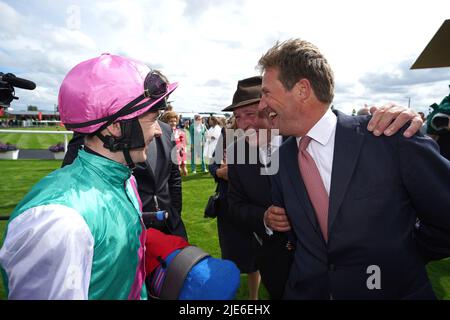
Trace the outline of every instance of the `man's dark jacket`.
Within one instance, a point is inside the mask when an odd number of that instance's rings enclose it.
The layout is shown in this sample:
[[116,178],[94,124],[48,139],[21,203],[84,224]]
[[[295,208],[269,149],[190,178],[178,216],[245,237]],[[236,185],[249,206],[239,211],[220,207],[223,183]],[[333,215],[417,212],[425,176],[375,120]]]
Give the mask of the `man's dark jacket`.
[[[390,137],[377,137],[367,130],[368,117],[353,117],[337,112],[337,121],[329,203],[328,226],[328,242],[324,240],[314,211],[298,168],[298,147],[295,137],[289,138],[279,149],[280,169],[272,181],[272,192],[274,204],[285,208],[297,239],[294,261],[291,268],[284,295],[287,299],[435,299],[426,271],[421,245],[416,239],[422,237],[422,230],[428,230],[425,242],[434,245],[430,240],[440,239],[441,249],[449,248],[450,222],[450,162],[440,156],[436,143],[420,133],[409,139],[402,136],[404,129]],[[423,229],[416,230],[418,218]]]
[[[152,162],[156,164],[156,168],[151,168],[150,163],[152,163],[151,157],[155,156],[148,147],[147,159],[146,163],[138,166],[133,172],[138,184],[138,191],[142,200],[143,212],[150,212],[156,209],[154,198],[156,194],[159,209],[168,211],[169,215],[167,223],[167,230],[162,230],[167,233],[180,236],[187,239],[187,235],[185,227],[181,217],[182,207],[182,183],[176,156],[176,145],[174,140],[172,140],[172,130],[169,125],[160,121],[159,124],[162,131],[161,137],[154,139],[157,151],[156,159]],[[172,156],[175,161],[172,161]]]
[[[244,226],[250,232],[255,232],[262,242],[258,249],[256,260],[257,266],[260,272],[262,281],[269,293],[271,299],[281,299],[282,297],[286,281],[293,256],[293,252],[287,249],[288,236],[284,233],[275,232],[270,237],[267,233],[263,221],[264,213],[272,203],[270,179],[268,175],[263,175],[264,167],[259,160],[258,150],[250,147],[245,141],[245,164],[240,164],[234,159],[233,164],[228,164],[228,171],[229,183],[228,196],[229,214],[234,223]],[[249,152],[253,152],[257,155],[256,159],[257,163],[251,163],[249,155]],[[229,148],[234,148],[236,157],[237,153],[236,142]]]

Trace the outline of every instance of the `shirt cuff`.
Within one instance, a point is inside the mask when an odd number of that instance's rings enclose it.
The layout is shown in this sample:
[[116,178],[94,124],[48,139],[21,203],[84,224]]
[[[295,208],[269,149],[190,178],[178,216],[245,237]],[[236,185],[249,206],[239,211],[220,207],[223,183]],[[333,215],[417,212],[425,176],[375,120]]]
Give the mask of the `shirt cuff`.
[[270,236],[273,235],[273,230],[266,225],[264,218],[263,217],[263,222],[266,232],[266,234]]

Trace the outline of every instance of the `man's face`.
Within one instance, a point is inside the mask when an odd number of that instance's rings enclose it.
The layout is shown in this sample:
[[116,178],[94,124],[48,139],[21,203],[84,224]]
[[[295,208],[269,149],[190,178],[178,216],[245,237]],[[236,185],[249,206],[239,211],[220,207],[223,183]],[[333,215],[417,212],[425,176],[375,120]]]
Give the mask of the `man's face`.
[[285,89],[280,81],[278,80],[279,72],[277,68],[269,68],[265,70],[262,80],[262,96],[258,107],[259,111],[265,112],[269,119],[271,127],[278,129],[281,135],[294,135],[293,130],[299,125],[298,112],[296,109],[296,98],[294,95],[294,90],[289,91]]
[[159,117],[159,111],[149,112],[138,118],[141,126],[144,137],[145,147],[140,149],[131,150],[130,154],[132,159],[135,163],[144,162],[147,158],[147,149],[149,144],[154,138],[161,136],[161,129],[159,125],[157,120]]
[[[262,132],[266,132],[269,136],[269,130],[271,125],[266,114],[258,111],[258,102],[250,105],[238,108],[233,111],[237,128],[245,131],[249,130],[253,130],[256,134],[256,138],[257,144],[260,140],[259,136]],[[249,143],[253,141],[253,139],[248,139]],[[266,131],[260,131],[260,129],[264,129]]]
[[235,117],[236,124],[238,129],[246,130],[251,129],[257,130],[258,107],[257,103],[238,108],[233,111],[233,113]]

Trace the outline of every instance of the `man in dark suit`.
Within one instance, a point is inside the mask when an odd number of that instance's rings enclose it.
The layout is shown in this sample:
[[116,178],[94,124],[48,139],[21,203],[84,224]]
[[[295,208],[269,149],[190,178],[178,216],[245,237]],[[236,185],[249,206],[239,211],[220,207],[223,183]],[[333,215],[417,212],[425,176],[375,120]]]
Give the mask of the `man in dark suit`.
[[[252,143],[249,139],[242,139],[232,145],[234,159],[229,161],[228,168],[229,187],[228,194],[229,216],[234,223],[244,228],[249,234],[253,233],[257,240],[256,253],[256,263],[261,276],[261,280],[268,291],[271,299],[281,299],[285,283],[293,255],[292,246],[288,246],[288,240],[285,233],[276,231],[272,235],[268,235],[263,221],[264,213],[272,203],[270,192],[270,181],[268,175],[260,175],[265,166],[260,160],[260,151],[257,144]],[[239,81],[232,104],[222,111],[233,111],[238,129],[247,130],[268,129],[267,125],[262,123],[264,119],[259,118],[257,109],[260,97],[261,77],[253,77]],[[236,161],[239,156],[237,145],[243,143],[245,150],[244,163]],[[256,162],[252,163],[249,158],[251,153],[256,154]],[[277,136],[277,144],[281,143],[281,137]],[[228,156],[232,152],[227,152]],[[273,263],[275,259],[278,263]]]
[[[261,280],[268,291],[271,299],[281,299],[289,270],[292,261],[293,253],[293,247],[289,243],[288,238],[285,232],[274,232],[269,236],[263,222],[264,213],[272,204],[269,175],[261,175],[261,170],[264,170],[264,165],[258,160],[256,164],[252,164],[247,161],[245,164],[232,164],[228,165],[229,188],[228,195],[228,199],[230,215],[236,222],[246,227],[249,231],[254,233],[258,241],[259,245],[256,252],[256,263],[260,272]],[[252,151],[250,146],[246,143],[245,148],[246,152],[245,157],[249,160],[249,153],[253,152],[258,153],[257,151]]]
[[[279,128],[280,134],[292,136],[279,149],[280,169],[271,182],[274,206],[267,213],[272,218],[287,215],[297,239],[295,256],[284,293],[285,299],[431,299],[435,297],[426,273],[424,260],[415,237],[421,237],[417,224],[440,232],[446,240],[450,232],[450,162],[440,156],[435,142],[419,134],[409,139],[405,139],[411,132],[401,132],[377,138],[370,133],[369,116],[352,117],[330,110],[334,88],[333,74],[326,60],[315,46],[305,41],[295,39],[274,45],[260,60],[259,65],[263,71],[262,94],[259,109],[266,112],[275,128]],[[445,248],[450,243],[439,243]]]
[[[165,122],[158,121],[162,133],[160,137],[155,137],[148,146],[146,162],[138,165],[133,172],[138,184],[138,191],[142,202],[144,223],[145,221],[148,228],[153,220],[144,212],[153,212],[157,209],[168,211],[168,216],[167,220],[157,227],[166,233],[181,236],[187,240],[187,233],[183,222],[181,218],[182,204],[182,195],[181,178],[177,163],[172,161],[171,156],[175,143],[172,139],[172,130]],[[73,139],[69,142],[68,150],[63,161],[63,166],[71,164],[77,155],[79,149],[84,143],[84,134],[75,133]]]
[[[187,235],[185,227],[181,217],[182,207],[182,185],[181,178],[176,157],[176,147],[175,142],[172,138],[172,130],[169,125],[163,122],[159,121],[162,133],[161,136],[151,142],[148,147],[146,163],[138,165],[133,172],[138,184],[138,191],[142,201],[144,223],[146,220],[145,212],[153,212],[158,209],[168,211],[168,216],[165,225],[161,231],[170,234],[181,236],[187,240]],[[172,162],[172,154],[175,158]]]
[[[269,176],[273,168],[270,162],[270,154],[276,151],[282,141],[282,137],[271,132],[268,120],[257,111],[261,93],[261,76],[239,80],[233,99],[233,103],[222,111],[233,111],[238,128],[246,131],[255,130],[259,139],[254,141],[250,138],[241,140],[233,145],[234,151],[234,158],[228,166],[229,190],[228,194],[229,214],[236,224],[246,227],[249,232],[254,232],[260,244],[257,248],[257,265],[261,274],[261,279],[268,291],[272,299],[281,299],[293,255],[293,234],[279,231],[289,231],[290,225],[279,226],[275,223],[277,230],[273,234],[266,228],[266,224],[274,224],[273,221],[264,222],[265,213],[272,203],[270,188],[271,188]],[[245,143],[244,163],[238,161],[238,143]],[[401,111],[405,112],[403,123],[417,115],[401,108],[397,108],[400,116]],[[256,154],[256,162],[249,161],[251,153]],[[415,126],[416,130],[421,126]]]

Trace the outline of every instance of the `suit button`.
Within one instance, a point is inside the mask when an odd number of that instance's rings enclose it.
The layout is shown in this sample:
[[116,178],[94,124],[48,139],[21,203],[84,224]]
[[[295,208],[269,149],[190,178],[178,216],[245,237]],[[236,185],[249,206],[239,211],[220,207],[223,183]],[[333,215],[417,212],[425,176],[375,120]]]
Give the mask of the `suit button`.
[[332,272],[336,270],[336,268],[334,264],[329,264],[328,267],[328,271]]

